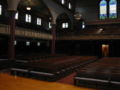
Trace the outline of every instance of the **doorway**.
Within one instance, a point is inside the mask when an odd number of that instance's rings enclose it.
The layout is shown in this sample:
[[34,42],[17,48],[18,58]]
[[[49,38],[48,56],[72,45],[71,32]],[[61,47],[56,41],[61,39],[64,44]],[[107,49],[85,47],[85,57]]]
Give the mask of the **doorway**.
[[102,44],[102,56],[104,57],[108,57],[109,55],[109,44]]

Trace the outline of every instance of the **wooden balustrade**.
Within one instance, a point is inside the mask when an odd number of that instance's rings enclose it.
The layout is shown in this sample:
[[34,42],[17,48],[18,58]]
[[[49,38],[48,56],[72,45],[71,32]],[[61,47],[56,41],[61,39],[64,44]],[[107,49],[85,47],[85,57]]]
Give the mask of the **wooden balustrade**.
[[[51,40],[52,39],[52,35],[50,34],[45,33],[31,30],[23,28],[16,27],[15,35],[18,36],[32,38],[42,39]],[[11,34],[10,33],[9,28],[8,30],[8,25],[0,25],[0,34],[7,35]]]

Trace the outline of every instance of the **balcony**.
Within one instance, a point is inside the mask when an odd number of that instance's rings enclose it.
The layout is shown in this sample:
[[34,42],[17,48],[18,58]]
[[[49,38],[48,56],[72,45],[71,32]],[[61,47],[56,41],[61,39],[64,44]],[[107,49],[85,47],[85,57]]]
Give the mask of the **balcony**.
[[[37,39],[50,40],[52,39],[52,35],[50,34],[44,33],[39,31],[39,32],[28,29],[17,27],[16,28],[15,35],[20,37],[33,38]],[[0,34],[5,35],[9,35],[10,34],[9,25],[6,25],[0,24]]]

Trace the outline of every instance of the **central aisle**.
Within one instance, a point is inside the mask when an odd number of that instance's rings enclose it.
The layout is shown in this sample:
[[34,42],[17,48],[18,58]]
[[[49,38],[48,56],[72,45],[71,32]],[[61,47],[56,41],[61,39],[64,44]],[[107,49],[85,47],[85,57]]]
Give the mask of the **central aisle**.
[[59,80],[57,82],[68,84],[74,85],[74,76],[77,74],[75,72],[73,73],[68,76],[66,76],[66,77]]

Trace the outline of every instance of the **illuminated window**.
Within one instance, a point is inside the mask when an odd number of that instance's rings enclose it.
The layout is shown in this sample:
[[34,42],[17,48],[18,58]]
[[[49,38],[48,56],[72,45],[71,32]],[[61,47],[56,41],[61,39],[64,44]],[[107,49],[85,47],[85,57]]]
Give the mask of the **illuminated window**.
[[84,28],[86,27],[85,22],[82,22],[82,29],[86,29]]
[[42,21],[41,18],[37,18],[37,25],[42,25]]
[[68,5],[69,10],[70,9],[72,9],[72,6],[70,2]]
[[2,15],[2,5],[0,5],[0,15]]
[[69,27],[69,24],[67,23],[62,23],[62,28],[65,29]]
[[25,22],[31,23],[31,15],[27,14],[26,15],[25,20],[27,21]]
[[65,23],[62,23],[62,28],[64,29],[66,27]]
[[70,27],[69,26],[68,22],[67,24],[66,22],[66,28]]
[[15,14],[15,18],[17,21],[19,16],[18,12]]
[[109,3],[109,18],[117,18],[117,0],[110,0]]
[[61,0],[61,3],[64,4],[65,4],[65,0]]
[[40,46],[42,44],[39,42],[37,42],[37,46]]
[[106,0],[101,0],[100,5],[100,19],[106,19],[107,17],[107,4]]
[[49,29],[53,28],[52,27],[51,22],[49,22]]
[[26,46],[30,46],[30,42],[28,40],[26,43]]
[[17,45],[17,41],[15,39],[14,44],[15,45]]

